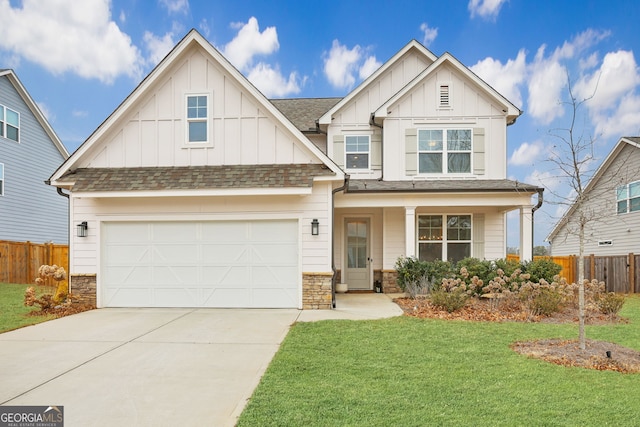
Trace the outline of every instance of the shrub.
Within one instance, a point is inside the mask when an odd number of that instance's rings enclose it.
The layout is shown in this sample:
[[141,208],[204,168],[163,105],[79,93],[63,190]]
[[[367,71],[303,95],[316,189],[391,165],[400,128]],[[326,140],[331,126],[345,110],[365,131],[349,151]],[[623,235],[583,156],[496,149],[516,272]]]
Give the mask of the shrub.
[[466,304],[472,290],[468,288],[464,281],[460,279],[454,279],[451,278],[443,280],[441,286],[435,290],[432,291],[430,296],[432,305],[444,309],[450,313],[460,309]]
[[464,267],[467,271],[470,278],[475,276],[479,279],[483,281],[483,283],[487,283],[491,280],[497,275],[495,265],[493,262],[486,260],[481,260],[477,258],[468,257],[460,261],[456,264],[456,268],[459,270]]
[[396,270],[398,273],[398,284],[403,291],[407,291],[407,285],[413,283],[414,285],[420,283],[421,280],[426,280],[434,284],[440,283],[443,278],[451,277],[452,273],[452,266],[450,262],[437,260],[428,262],[419,260],[415,257],[399,257],[395,265]]
[[549,283],[554,282],[554,277],[559,274],[562,269],[560,265],[553,262],[551,258],[547,257],[543,258],[539,258],[535,260],[522,263],[522,269],[524,273],[528,273],[530,276],[530,280],[534,282],[539,282],[542,278]]
[[404,290],[408,293],[410,298],[414,299],[420,295],[426,295],[430,293],[433,287],[432,282],[425,276],[423,276],[418,279],[410,281],[405,284]]
[[610,292],[603,295],[597,300],[596,304],[598,308],[603,314],[613,316],[617,315],[623,306],[625,301],[625,296],[621,294],[617,294],[613,292]]

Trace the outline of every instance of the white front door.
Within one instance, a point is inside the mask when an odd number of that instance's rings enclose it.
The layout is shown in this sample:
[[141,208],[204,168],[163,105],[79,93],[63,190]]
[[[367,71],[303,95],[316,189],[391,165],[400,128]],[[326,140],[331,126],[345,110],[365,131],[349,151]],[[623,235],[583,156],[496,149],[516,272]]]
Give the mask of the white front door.
[[370,232],[370,227],[369,220],[365,218],[349,218],[345,220],[345,249],[346,257],[345,257],[342,282],[347,284],[349,290],[367,290],[371,289],[370,271],[370,240],[369,236]]

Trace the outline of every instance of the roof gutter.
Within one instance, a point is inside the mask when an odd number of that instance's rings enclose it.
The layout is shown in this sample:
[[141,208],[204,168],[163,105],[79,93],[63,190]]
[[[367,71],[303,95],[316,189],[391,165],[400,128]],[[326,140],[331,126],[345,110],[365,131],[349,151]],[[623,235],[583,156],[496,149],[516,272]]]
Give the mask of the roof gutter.
[[[331,266],[333,275],[332,276],[332,284],[331,288],[332,292],[332,308],[336,308],[336,281],[337,271],[335,265],[335,243],[334,234],[331,237]],[[347,174],[345,174],[344,182],[342,186],[332,190],[331,199],[331,209],[332,223],[335,219],[334,202],[335,194],[342,191],[346,193],[347,192],[350,176]],[[335,231],[335,223],[333,228]]]
[[531,244],[532,246],[532,250],[531,255],[533,261],[533,250],[535,246],[534,237],[534,215],[537,210],[543,205],[543,194],[544,188],[538,188],[537,191],[538,196],[538,200],[537,204],[533,207],[531,211],[532,215],[532,224],[531,231],[532,235],[531,236],[532,240]]
[[384,136],[383,127],[382,125],[378,125],[375,121],[375,112],[370,114],[370,119],[369,124],[378,128],[381,129],[381,140],[380,138],[381,144],[380,142],[381,148],[380,158],[381,164],[381,175],[378,181],[383,181],[384,179]]

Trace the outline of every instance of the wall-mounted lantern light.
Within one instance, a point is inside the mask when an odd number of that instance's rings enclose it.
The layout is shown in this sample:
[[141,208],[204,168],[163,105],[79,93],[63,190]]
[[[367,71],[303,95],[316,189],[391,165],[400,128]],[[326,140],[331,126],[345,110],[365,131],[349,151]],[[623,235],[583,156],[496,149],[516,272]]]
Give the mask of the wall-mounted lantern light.
[[319,233],[319,223],[318,219],[313,219],[311,223],[311,234],[315,236],[317,236]]
[[87,237],[88,224],[86,221],[80,222],[82,223],[77,224],[77,236],[80,237]]

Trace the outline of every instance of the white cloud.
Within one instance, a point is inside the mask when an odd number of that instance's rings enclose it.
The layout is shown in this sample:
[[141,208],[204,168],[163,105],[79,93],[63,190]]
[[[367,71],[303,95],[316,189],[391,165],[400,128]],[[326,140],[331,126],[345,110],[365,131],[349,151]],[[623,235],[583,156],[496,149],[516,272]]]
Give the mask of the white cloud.
[[334,40],[331,49],[328,54],[325,54],[325,59],[324,72],[331,85],[337,88],[346,89],[352,88],[356,80],[355,73],[358,69],[358,64],[362,56],[362,50],[359,44],[350,49],[345,46],[340,44],[338,40]]
[[554,191],[556,189],[562,184],[562,180],[548,171],[541,171],[536,169],[532,171],[532,173],[525,177],[525,183],[541,186],[550,191]]
[[365,79],[375,72],[382,64],[382,63],[377,60],[375,56],[369,56],[365,61],[359,70],[359,76],[361,80]]
[[206,38],[208,38],[210,35],[210,28],[208,22],[206,18],[204,18],[200,21],[199,26],[200,30],[201,30]]
[[544,57],[545,46],[542,46],[537,52],[534,63],[530,67],[531,71],[528,83],[528,105],[527,112],[541,123],[546,125],[563,115],[564,111],[563,107],[561,103],[563,90],[566,86],[567,82],[567,69],[557,60]]
[[47,105],[43,102],[36,102],[36,103],[38,107],[49,123],[53,123],[54,122],[56,118],[55,114],[53,114]]
[[623,96],[623,97],[617,101],[617,108],[607,113],[592,112],[592,121],[596,124],[594,132],[597,137],[602,138],[618,138],[622,136],[640,135],[640,96],[634,93]]
[[599,111],[610,108],[615,107],[622,96],[629,93],[640,84],[640,74],[632,51],[617,51],[606,54],[599,69],[590,75],[584,77],[577,82],[574,86],[574,91],[578,100],[591,98],[588,102],[588,107],[590,110]]
[[147,61],[151,66],[157,65],[171,50],[174,47],[175,43],[173,39],[173,35],[171,32],[167,33],[162,37],[159,37],[150,32],[146,31],[143,36],[143,40],[145,44],[146,48],[149,53]]
[[85,78],[95,78],[108,84],[121,75],[127,75],[133,78],[139,78],[142,72],[142,60],[139,50],[133,45],[129,36],[121,31],[111,16],[109,0],[87,0],[80,2],[73,0],[59,0],[42,2],[38,0],[23,0],[21,8],[12,6],[9,0],[0,0],[0,48],[17,54],[30,61],[35,63],[56,74],[71,72]]
[[544,148],[544,144],[540,141],[536,141],[532,143],[523,142],[513,153],[509,161],[509,165],[520,166],[526,166],[534,164],[538,157],[542,152]]
[[299,93],[304,80],[299,79],[297,73],[292,72],[287,79],[281,74],[280,70],[272,68],[269,64],[259,63],[248,73],[248,78],[266,97],[283,97],[287,95]]
[[491,58],[487,58],[470,67],[470,69],[515,105],[521,107],[522,105],[522,97],[520,87],[525,80],[527,71],[526,62],[526,54],[524,50],[520,50],[515,60],[509,59],[504,65],[498,60]]
[[189,0],[159,0],[159,3],[167,9],[169,13],[174,14],[180,13],[183,14],[187,14],[189,10]]
[[248,70],[251,66],[256,55],[268,55],[277,51],[279,47],[277,32],[275,27],[268,27],[260,33],[258,21],[255,17],[251,17],[247,23],[235,23],[231,26],[239,30],[235,38],[223,47],[222,52],[225,57],[235,66],[242,71]]
[[73,110],[72,112],[72,116],[77,118],[81,118],[88,117],[88,112],[83,110]]
[[426,24],[428,23],[422,23],[420,27],[420,30],[424,33],[422,42],[424,46],[428,47],[436,38],[438,33],[438,29],[436,28],[431,28]]
[[473,18],[477,15],[484,19],[495,20],[503,4],[507,0],[470,0],[468,5],[468,9],[471,13],[471,17]]

